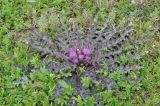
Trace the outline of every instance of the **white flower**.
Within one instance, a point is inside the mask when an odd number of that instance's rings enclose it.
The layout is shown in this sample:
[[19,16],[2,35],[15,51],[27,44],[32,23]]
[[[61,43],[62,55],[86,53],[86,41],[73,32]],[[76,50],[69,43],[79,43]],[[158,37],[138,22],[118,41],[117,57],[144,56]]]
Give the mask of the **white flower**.
[[129,25],[132,25],[132,22],[130,22]]
[[135,0],[132,0],[131,3],[135,3]]
[[152,45],[152,47],[155,47],[155,45]]
[[145,51],[146,54],[150,53],[148,52],[150,51]]
[[26,44],[29,44],[28,40],[27,42],[26,40]]

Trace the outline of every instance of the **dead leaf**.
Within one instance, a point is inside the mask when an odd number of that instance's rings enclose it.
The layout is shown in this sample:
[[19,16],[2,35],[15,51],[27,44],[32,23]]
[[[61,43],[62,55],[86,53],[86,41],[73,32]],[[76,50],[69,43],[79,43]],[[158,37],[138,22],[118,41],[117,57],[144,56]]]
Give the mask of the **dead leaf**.
[[43,84],[40,82],[34,82],[32,85],[33,88],[38,87],[39,87]]

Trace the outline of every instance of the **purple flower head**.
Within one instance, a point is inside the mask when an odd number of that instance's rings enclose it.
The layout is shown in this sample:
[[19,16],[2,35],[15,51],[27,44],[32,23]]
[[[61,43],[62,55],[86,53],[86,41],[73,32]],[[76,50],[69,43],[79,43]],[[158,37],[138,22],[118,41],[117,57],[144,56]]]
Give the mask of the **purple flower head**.
[[69,57],[70,59],[77,58],[78,57],[76,51],[70,51],[69,53]]
[[87,61],[91,60],[91,57],[90,56],[86,56],[85,59]]
[[85,62],[85,63],[89,60],[91,60],[91,57],[92,53],[90,48],[85,48],[81,49],[77,48],[70,48],[68,54],[69,54],[69,58],[71,62],[75,64],[79,64]]
[[85,56],[81,54],[78,56],[78,58],[81,62],[83,60]]
[[83,48],[82,50],[83,54],[87,56],[91,56],[92,52],[90,48]]
[[79,64],[79,62],[78,58],[74,58],[70,61],[75,64]]

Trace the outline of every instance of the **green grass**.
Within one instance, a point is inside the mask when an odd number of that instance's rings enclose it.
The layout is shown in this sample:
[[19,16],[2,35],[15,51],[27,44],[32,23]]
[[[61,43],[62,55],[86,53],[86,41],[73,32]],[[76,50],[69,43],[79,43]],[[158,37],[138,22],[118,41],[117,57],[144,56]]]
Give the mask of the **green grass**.
[[[81,24],[81,31],[84,32],[87,28],[90,20],[88,14],[100,25],[102,24],[106,17],[111,19],[113,26],[116,22],[121,26],[129,25],[132,21],[132,25],[135,32],[133,38],[139,40],[140,46],[135,46],[135,47],[139,53],[145,53],[140,60],[140,64],[145,68],[139,72],[132,72],[128,75],[135,81],[131,83],[120,80],[119,73],[105,73],[115,79],[121,88],[122,89],[99,91],[102,101],[107,106],[132,106],[136,105],[145,106],[158,106],[160,103],[160,45],[160,30],[159,26],[160,20],[160,0],[146,0],[146,4],[147,5],[143,6],[137,3],[134,4],[129,2],[126,0],[121,0],[110,6],[106,0],[45,0],[15,0],[11,1],[5,0],[1,0],[0,3],[1,4],[0,9],[0,106],[19,106],[23,105],[30,106],[42,106],[40,105],[47,106],[51,105],[55,106],[55,104],[63,105],[67,103],[67,100],[74,99],[76,100],[79,106],[93,106],[93,104],[96,104],[93,97],[88,98],[87,100],[82,100],[81,96],[75,97],[72,94],[72,88],[64,82],[60,80],[63,77],[69,76],[71,74],[63,72],[58,74],[54,73],[49,73],[47,69],[41,68],[40,70],[33,73],[28,73],[26,67],[30,64],[34,66],[39,66],[39,60],[40,58],[38,53],[32,53],[28,51],[28,46],[19,40],[18,35],[23,33],[23,29],[31,27],[36,25],[42,33],[46,33],[51,35],[54,40],[55,38],[55,31],[56,23],[60,20],[66,24],[75,21]],[[64,94],[59,98],[52,98],[53,92],[57,83],[61,83],[65,89]],[[21,79],[22,75],[26,75],[33,80],[29,82],[20,86],[13,85],[15,80]],[[89,86],[90,82],[88,78],[84,77],[81,81],[85,87]],[[41,82],[36,88],[32,84],[35,82]],[[122,63],[127,62],[126,58],[122,56]],[[23,69],[19,68],[19,65],[24,65]],[[147,41],[143,43],[142,39],[147,39]],[[139,80],[140,77],[143,80]],[[98,89],[98,86],[94,89]]]

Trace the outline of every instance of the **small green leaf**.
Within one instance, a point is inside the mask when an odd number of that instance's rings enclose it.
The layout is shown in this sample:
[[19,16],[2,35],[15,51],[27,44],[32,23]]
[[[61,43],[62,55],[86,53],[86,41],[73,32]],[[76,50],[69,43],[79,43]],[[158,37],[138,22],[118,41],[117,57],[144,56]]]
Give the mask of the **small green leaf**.
[[106,47],[102,49],[106,52],[107,52],[110,50]]
[[73,98],[76,100],[77,104],[77,106],[83,106],[83,104],[84,104],[82,99],[80,95],[78,95],[77,98]]
[[124,64],[128,62],[128,58],[124,56],[121,56],[120,60],[122,64]]
[[70,86],[64,88],[64,93],[68,95],[72,95],[73,90],[74,89]]
[[79,70],[81,73],[85,71],[84,67],[79,67]]
[[39,63],[39,55],[34,55],[32,58],[31,63],[32,65],[37,66]]
[[87,77],[82,77],[81,83],[83,84],[81,85],[88,88],[90,84],[90,79]]
[[66,88],[69,86],[64,80],[59,80],[58,83],[59,83],[61,87]]
[[93,97],[88,97],[90,98],[87,98],[85,106],[94,106],[95,102],[93,101],[95,101]]

